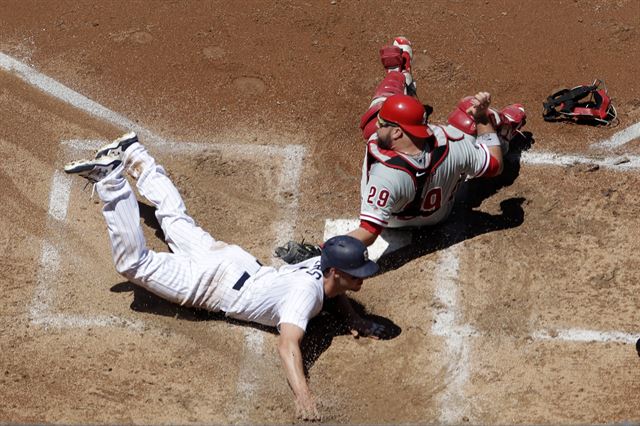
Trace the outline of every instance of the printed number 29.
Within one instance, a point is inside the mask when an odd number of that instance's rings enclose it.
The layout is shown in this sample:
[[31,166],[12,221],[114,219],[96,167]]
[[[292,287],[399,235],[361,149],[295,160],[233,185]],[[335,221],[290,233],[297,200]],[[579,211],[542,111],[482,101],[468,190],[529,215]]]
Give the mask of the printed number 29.
[[387,189],[383,189],[378,192],[378,189],[374,186],[370,186],[369,194],[367,199],[367,203],[372,205],[375,203],[377,206],[382,207],[386,206],[389,198],[390,193]]
[[439,186],[429,190],[423,199],[422,209],[421,210],[425,212],[432,212],[437,210],[441,207],[442,195],[442,190]]

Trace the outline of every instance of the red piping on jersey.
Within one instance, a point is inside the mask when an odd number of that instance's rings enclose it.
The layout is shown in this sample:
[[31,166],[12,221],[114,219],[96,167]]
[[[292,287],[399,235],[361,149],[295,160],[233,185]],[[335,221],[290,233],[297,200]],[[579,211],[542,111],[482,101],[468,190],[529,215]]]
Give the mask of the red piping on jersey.
[[488,168],[490,162],[490,158],[491,156],[489,152],[487,147],[483,144],[480,144],[479,146],[485,154],[484,158],[484,162],[480,172],[476,175],[473,177],[482,177],[486,172]]
[[[432,175],[438,167],[443,163],[447,156],[448,155],[449,147],[448,143],[446,143],[446,148],[444,153],[436,163],[432,164],[429,165],[430,171]],[[438,145],[439,148],[442,145]]]

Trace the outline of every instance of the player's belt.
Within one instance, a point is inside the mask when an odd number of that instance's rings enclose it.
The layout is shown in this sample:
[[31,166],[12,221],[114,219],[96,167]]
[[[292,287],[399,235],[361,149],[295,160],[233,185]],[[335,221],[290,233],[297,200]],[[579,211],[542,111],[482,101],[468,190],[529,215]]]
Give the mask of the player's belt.
[[[232,288],[237,291],[239,291],[244,285],[247,280],[251,275],[247,272],[243,272],[242,276],[241,276],[233,286]],[[256,258],[256,263],[261,267],[262,265]]]
[[251,276],[246,272],[245,271],[242,275],[234,285],[232,288],[235,290],[239,291],[243,286],[247,280]]

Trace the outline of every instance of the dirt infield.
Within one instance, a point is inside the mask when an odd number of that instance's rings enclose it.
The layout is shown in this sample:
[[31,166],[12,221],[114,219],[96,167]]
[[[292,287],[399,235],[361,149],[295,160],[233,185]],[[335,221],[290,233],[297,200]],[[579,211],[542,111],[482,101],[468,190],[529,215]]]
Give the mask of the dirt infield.
[[[640,335],[640,277],[639,244],[640,124],[640,3],[636,0],[432,1],[419,5],[385,1],[54,1],[0,1],[0,138],[2,202],[0,206],[0,283],[5,298],[0,317],[0,423],[123,424],[294,423],[293,402],[275,350],[276,332],[169,304],[122,280],[113,267],[100,207],[81,182],[60,174],[62,165],[132,127],[172,175],[192,216],[217,238],[242,245],[266,263],[273,263],[272,248],[290,238],[321,241],[327,219],[357,218],[362,144],[357,125],[383,72],[376,50],[399,34],[414,43],[414,72],[420,99],[433,107],[432,122],[442,122],[460,97],[487,89],[498,107],[518,101],[527,107],[531,147],[515,148],[503,178],[469,183],[452,219],[439,228],[415,233],[413,243],[383,262],[388,271],[367,282],[355,299],[365,311],[396,327],[398,336],[386,341],[355,340],[327,314],[312,322],[304,348],[311,384],[326,423],[558,424],[640,422],[640,360],[633,344]],[[590,82],[604,78],[620,115],[618,127],[594,127],[542,121],[542,101],[556,89]],[[145,235],[154,250],[168,250],[158,237],[152,209],[142,206]]]

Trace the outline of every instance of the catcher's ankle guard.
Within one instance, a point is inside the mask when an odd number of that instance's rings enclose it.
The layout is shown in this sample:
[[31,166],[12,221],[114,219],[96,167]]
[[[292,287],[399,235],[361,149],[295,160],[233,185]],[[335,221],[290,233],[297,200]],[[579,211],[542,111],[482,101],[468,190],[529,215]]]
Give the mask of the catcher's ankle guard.
[[563,89],[549,96],[543,104],[544,109],[543,114],[544,121],[573,120],[577,122],[582,121],[593,121],[603,124],[609,124],[616,120],[617,113],[608,95],[606,87],[603,81],[596,79],[592,85],[585,85],[577,86],[571,89]]

